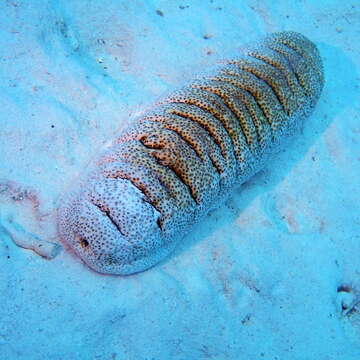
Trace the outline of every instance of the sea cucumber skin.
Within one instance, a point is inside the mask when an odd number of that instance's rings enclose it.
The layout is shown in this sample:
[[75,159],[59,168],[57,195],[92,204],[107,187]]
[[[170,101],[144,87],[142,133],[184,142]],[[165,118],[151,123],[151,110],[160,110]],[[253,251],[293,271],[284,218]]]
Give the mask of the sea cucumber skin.
[[270,158],[297,132],[316,104],[324,84],[324,78],[322,62],[316,46],[301,34],[293,32],[281,32],[268,35],[258,42],[245,48],[235,57],[215,66],[182,88],[167,96],[120,134],[92,165],[87,174],[64,199],[58,211],[58,227],[59,235],[89,267],[101,273],[127,275],[146,270],[169,255],[193,225],[224,200],[233,187],[241,184],[267,164]]

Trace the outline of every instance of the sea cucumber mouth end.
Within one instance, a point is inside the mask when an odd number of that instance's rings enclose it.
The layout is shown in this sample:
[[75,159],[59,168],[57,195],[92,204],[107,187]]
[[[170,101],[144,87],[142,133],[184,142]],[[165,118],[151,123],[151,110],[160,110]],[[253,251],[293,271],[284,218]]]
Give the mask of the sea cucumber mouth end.
[[157,224],[159,213],[148,203],[144,201],[141,193],[126,180],[112,181],[105,180],[102,184],[98,183],[67,198],[58,210],[58,229],[59,235],[63,242],[73,250],[86,264],[99,273],[124,275],[141,271],[153,265],[151,258],[158,258],[157,252],[163,245],[162,233]]

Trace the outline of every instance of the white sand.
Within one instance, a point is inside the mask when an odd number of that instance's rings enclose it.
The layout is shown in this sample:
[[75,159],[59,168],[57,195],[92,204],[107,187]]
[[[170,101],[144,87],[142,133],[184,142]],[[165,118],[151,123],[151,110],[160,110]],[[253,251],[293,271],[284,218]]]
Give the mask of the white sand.
[[[5,0],[0,3],[0,349],[0,359],[176,360],[209,359],[360,360],[360,144],[360,4],[355,1],[269,1],[110,1],[75,1]],[[266,33],[281,30],[294,30],[303,33],[318,45],[325,63],[326,85],[318,106],[297,140],[264,170],[230,196],[225,206],[209,215],[185,240],[172,257],[147,272],[128,277],[103,276],[91,271],[66,249],[60,251],[53,214],[60,197],[97,151],[123,126],[158,97],[177,86],[186,78],[243,44]]]

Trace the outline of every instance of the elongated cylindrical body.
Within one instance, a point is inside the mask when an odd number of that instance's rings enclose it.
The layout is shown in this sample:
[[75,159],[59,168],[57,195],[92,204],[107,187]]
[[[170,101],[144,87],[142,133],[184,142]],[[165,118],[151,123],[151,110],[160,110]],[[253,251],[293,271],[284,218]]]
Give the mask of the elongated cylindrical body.
[[141,116],[114,141],[94,162],[89,172],[65,199],[59,211],[58,222],[59,234],[91,268],[101,273],[130,274],[147,269],[166,257],[184,236],[191,226],[225,198],[234,186],[239,185],[259,170],[290,136],[297,132],[303,121],[310,113],[319,98],[324,82],[322,63],[316,46],[303,36],[294,32],[273,33],[252,46],[243,49],[236,58],[225,61],[162,100],[148,112]]

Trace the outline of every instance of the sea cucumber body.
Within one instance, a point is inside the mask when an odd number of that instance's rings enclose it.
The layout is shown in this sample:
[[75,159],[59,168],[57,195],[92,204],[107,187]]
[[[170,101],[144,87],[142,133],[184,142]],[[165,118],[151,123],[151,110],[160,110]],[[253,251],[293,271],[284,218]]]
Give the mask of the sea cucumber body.
[[211,209],[223,201],[234,186],[241,184],[265,165],[269,159],[301,126],[305,118],[309,116],[319,97],[324,83],[322,63],[317,48],[306,37],[294,32],[273,33],[257,43],[242,50],[238,57],[223,62],[185,86],[166,97],[119,135],[92,165],[87,176],[81,180],[64,201],[58,212],[58,227],[60,236],[90,267],[99,272],[124,275],[146,270],[167,256],[181,240],[192,225],[197,222]]

